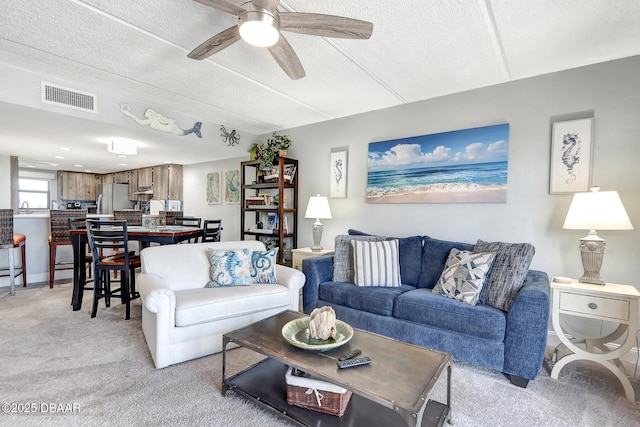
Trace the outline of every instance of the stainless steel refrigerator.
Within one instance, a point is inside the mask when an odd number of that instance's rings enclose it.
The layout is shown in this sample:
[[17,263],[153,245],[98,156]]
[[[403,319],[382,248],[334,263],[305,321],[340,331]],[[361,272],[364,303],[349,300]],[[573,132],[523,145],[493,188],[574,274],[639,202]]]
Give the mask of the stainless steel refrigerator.
[[131,209],[131,203],[129,200],[129,184],[98,184],[97,191],[97,214],[113,214],[114,209],[115,210]]

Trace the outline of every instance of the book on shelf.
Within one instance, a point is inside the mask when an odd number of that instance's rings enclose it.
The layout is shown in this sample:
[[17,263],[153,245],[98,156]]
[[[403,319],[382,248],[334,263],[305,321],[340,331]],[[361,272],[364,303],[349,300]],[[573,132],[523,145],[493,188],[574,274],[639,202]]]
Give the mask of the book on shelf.
[[246,207],[249,208],[256,208],[264,206],[266,204],[265,201],[264,197],[254,196],[246,196],[245,199]]
[[[294,165],[287,165],[284,169],[284,180],[290,182],[288,183],[293,183],[297,167]],[[279,177],[279,171],[276,167],[265,172],[264,180],[271,182],[277,182]]]

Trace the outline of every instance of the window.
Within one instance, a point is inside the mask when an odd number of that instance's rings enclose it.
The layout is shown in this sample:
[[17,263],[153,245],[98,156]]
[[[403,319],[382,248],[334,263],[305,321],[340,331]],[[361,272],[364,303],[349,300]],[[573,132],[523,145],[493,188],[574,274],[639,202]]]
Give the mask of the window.
[[26,201],[26,203],[30,209],[49,209],[50,193],[50,180],[45,179],[27,178],[19,178],[18,201],[21,208]]

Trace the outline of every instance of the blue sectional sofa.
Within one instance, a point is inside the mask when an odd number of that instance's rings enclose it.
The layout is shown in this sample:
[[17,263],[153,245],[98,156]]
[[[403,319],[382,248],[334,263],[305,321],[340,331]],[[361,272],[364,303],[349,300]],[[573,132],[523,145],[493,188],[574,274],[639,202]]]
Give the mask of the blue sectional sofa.
[[[303,259],[302,268],[307,280],[303,290],[304,312],[309,313],[316,307],[330,306],[335,310],[337,318],[355,327],[414,344],[450,353],[454,359],[503,372],[517,386],[524,387],[537,376],[542,364],[546,343],[550,302],[549,281],[546,273],[525,268],[526,276],[522,285],[514,296],[508,312],[480,302],[474,306],[431,292],[438,280],[452,248],[473,251],[473,244],[437,240],[424,235],[399,239],[399,259],[402,286],[396,287],[364,287],[345,282],[334,282],[334,255]],[[349,230],[354,234],[361,233]]]

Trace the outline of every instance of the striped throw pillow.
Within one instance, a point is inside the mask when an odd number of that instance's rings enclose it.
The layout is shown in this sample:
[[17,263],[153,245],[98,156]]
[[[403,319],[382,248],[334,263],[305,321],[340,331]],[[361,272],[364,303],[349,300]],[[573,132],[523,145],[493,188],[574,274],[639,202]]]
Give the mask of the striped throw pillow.
[[375,242],[355,240],[351,241],[354,259],[354,283],[359,286],[401,287],[398,243],[398,239],[382,241]]

